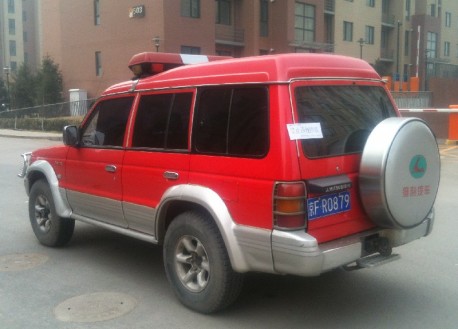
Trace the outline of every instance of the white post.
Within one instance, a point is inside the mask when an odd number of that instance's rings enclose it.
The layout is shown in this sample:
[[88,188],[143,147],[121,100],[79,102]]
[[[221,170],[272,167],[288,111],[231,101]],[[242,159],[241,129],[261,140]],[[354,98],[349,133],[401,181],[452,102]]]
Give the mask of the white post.
[[417,34],[417,46],[416,63],[416,76],[418,79],[419,75],[419,65],[420,49],[420,45],[421,31],[421,27],[422,26],[418,25]]

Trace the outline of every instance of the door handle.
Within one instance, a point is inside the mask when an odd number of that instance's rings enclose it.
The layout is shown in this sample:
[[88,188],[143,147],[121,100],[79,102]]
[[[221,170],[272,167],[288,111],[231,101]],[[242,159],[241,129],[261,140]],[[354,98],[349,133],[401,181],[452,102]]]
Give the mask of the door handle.
[[112,173],[115,173],[117,169],[118,168],[114,165],[106,165],[105,167],[105,171]]
[[163,174],[163,177],[168,180],[177,180],[179,178],[179,174],[175,172],[167,171],[166,170]]

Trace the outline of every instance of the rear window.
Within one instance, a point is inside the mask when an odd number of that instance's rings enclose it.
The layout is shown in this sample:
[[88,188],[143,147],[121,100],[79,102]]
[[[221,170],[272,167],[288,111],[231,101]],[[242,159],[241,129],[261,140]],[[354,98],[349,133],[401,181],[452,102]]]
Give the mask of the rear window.
[[304,153],[307,157],[313,158],[340,155],[361,152],[370,133],[377,124],[386,118],[397,115],[383,87],[369,86],[360,86],[352,85],[350,86],[302,86],[295,88],[295,99],[300,123],[314,123],[319,125],[323,137],[312,136],[315,138],[301,139],[302,146]]

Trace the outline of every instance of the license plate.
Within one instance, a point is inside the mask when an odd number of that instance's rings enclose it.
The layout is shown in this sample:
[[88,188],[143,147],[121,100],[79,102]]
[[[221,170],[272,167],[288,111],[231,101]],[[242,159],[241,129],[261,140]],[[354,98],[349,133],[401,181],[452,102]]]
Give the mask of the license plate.
[[351,204],[350,191],[339,192],[339,193],[324,195],[319,197],[307,199],[308,219],[312,220],[324,217],[343,212],[349,211],[351,208]]

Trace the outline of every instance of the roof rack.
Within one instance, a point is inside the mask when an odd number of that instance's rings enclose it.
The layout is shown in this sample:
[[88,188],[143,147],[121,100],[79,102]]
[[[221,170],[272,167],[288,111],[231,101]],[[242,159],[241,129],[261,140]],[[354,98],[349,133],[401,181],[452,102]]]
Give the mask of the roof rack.
[[213,55],[209,56],[205,55],[195,55],[171,53],[149,52],[144,52],[134,55],[130,60],[128,66],[130,70],[134,73],[134,78],[138,79],[150,76],[184,65],[201,63],[232,58],[228,56],[217,56]]

